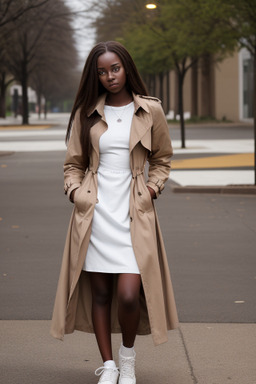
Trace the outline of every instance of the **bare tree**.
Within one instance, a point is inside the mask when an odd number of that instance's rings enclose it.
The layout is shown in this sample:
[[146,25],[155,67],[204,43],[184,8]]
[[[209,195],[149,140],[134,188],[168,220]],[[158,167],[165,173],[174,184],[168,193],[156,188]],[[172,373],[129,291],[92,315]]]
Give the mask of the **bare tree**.
[[40,53],[37,58],[37,63],[31,78],[31,84],[36,91],[39,110],[39,118],[42,111],[41,106],[42,96],[47,101],[60,101],[64,99],[70,99],[74,97],[75,90],[78,85],[78,70],[77,72],[78,57],[73,36],[69,29],[65,28],[66,22],[59,18],[57,23],[55,22],[54,28],[55,32],[59,31],[59,33],[52,34],[51,27],[45,34],[49,34],[45,44],[41,46]]
[[[74,41],[72,37],[71,17],[69,9],[62,0],[50,0],[39,8],[34,8],[22,15],[15,23],[15,30],[11,36],[12,43],[7,45],[6,50],[6,56],[10,73],[14,75],[15,79],[21,83],[22,89],[23,124],[28,124],[28,97],[27,90],[30,78],[33,73],[41,68],[45,68],[40,72],[45,74],[51,62],[51,68],[55,67],[55,72],[57,68],[56,62],[69,62],[65,57],[73,56],[73,60],[76,66],[77,60],[77,55],[74,46]],[[66,53],[61,56],[61,51]],[[34,0],[35,2],[42,2],[39,0]],[[12,22],[8,25],[12,28]]]
[[13,75],[8,75],[8,62],[6,56],[6,42],[5,44],[1,44],[0,57],[0,117],[5,118],[6,116],[6,109],[5,104],[6,92],[7,88],[9,85],[14,79]]
[[141,19],[144,18],[145,14],[144,10],[145,8],[145,4],[144,0],[107,0],[103,2],[98,2],[97,0],[92,3],[93,8],[97,13],[96,21],[95,19],[92,24],[96,31],[96,41],[114,40],[118,40],[122,41],[123,37],[125,24],[131,20],[134,22],[140,23]]
[[13,76],[9,74],[8,61],[6,54],[6,48],[11,42],[12,33],[15,32],[16,28],[15,22],[20,18],[27,12],[38,7],[40,7],[48,2],[49,0],[32,1],[32,0],[27,1],[21,0],[0,0],[0,116],[5,118],[6,114],[5,102],[6,96],[6,90],[10,83],[14,80]]
[[37,2],[37,1],[30,0],[26,1],[22,0],[0,0],[0,28],[10,23],[13,23],[27,12],[31,10],[41,6],[47,3],[50,0],[42,0]]

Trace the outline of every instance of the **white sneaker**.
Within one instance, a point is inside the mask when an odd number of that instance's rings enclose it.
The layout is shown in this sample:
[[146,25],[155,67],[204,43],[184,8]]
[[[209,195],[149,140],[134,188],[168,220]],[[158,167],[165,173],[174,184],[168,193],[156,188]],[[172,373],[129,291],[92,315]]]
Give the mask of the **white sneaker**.
[[99,382],[97,383],[106,384],[117,384],[118,376],[119,376],[119,372],[118,368],[106,367],[103,366],[96,369],[95,374],[97,376],[101,376]]
[[136,384],[135,369],[135,358],[136,354],[134,351],[134,356],[132,357],[125,357],[121,355],[120,350],[119,353],[119,365],[120,375],[119,379],[118,384]]

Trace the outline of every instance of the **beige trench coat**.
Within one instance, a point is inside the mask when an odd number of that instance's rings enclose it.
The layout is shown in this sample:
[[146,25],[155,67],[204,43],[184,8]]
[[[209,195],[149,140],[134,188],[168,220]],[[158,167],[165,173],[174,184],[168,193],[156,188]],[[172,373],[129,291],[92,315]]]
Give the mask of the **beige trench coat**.
[[[167,341],[167,330],[173,329],[178,326],[178,318],[165,250],[156,212],[148,190],[147,185],[155,190],[157,197],[162,190],[170,172],[170,158],[173,153],[166,120],[160,102],[156,99],[143,96],[133,95],[135,107],[130,136],[130,163],[132,174],[132,178],[130,194],[130,228],[133,248],[142,279],[141,300],[141,311],[140,322],[137,333],[142,335],[151,333],[156,346]],[[97,170],[99,163],[99,137],[108,129],[104,114],[105,95],[102,95],[92,113],[96,110],[102,118],[91,128],[92,150],[89,169],[85,172],[82,163],[82,152],[80,142],[80,120],[79,113],[76,114],[68,147],[64,167],[65,191],[69,196],[73,189],[80,187],[76,190],[74,207],[69,226],[65,246],[51,325],[51,335],[62,340],[64,335],[77,330],[88,332],[94,332],[91,317],[91,294],[88,273],[82,270],[84,263],[89,242],[94,208],[97,203]],[[117,306],[115,290],[116,283],[114,283],[114,292],[112,306],[112,332],[116,333],[120,331],[117,314]],[[150,162],[146,183],[144,172],[146,161]]]

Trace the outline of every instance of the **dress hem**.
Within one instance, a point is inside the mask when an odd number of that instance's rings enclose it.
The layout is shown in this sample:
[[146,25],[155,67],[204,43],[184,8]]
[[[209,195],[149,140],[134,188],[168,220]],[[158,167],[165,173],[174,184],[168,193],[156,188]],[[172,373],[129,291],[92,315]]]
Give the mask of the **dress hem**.
[[140,272],[134,271],[117,271],[119,272],[115,271],[109,271],[93,270],[88,270],[83,269],[84,272],[90,272],[99,273],[116,274],[136,274],[140,275]]

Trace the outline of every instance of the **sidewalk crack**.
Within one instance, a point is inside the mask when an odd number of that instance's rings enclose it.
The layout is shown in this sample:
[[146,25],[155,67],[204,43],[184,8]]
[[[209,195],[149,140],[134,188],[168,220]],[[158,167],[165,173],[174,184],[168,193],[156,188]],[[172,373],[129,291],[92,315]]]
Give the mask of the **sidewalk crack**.
[[182,343],[182,344],[184,348],[185,353],[189,368],[191,377],[192,377],[193,383],[194,384],[198,384],[198,381],[195,375],[193,367],[189,354],[188,350],[186,345],[184,336],[180,327],[179,326],[179,331]]

